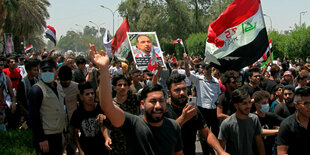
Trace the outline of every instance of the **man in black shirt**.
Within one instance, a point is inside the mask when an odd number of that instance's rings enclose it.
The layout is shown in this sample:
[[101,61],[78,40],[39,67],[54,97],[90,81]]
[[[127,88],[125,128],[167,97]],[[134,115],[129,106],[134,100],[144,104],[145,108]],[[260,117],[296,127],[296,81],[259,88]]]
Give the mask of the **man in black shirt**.
[[249,75],[248,77],[249,83],[242,86],[243,89],[247,90],[251,98],[252,96],[256,90],[257,91],[261,90],[260,86],[259,88],[260,83],[261,73],[260,74],[260,69],[256,67],[252,67],[254,68],[249,69]]
[[288,117],[284,120],[282,122],[280,126],[280,129],[278,134],[276,144],[277,142],[277,148],[278,152],[276,152],[280,155],[285,154],[294,155],[305,154],[309,153],[310,140],[310,124],[309,120],[310,116],[310,92],[309,87],[302,87],[296,91],[295,98],[295,102],[294,104],[296,109],[296,113],[293,114]]
[[174,119],[180,124],[182,133],[182,137],[184,145],[184,150],[183,148],[184,155],[195,155],[195,145],[197,130],[198,130],[207,142],[212,148],[216,150],[219,155],[227,154],[222,148],[214,135],[210,130],[207,125],[203,117],[203,116],[199,110],[195,105],[189,105],[187,102],[188,97],[187,94],[187,89],[185,81],[185,75],[179,74],[173,74],[167,81],[168,93],[170,97],[169,100],[170,104],[167,104],[167,109],[166,113],[165,113],[167,117]]
[[295,88],[291,85],[286,85],[283,89],[284,99],[284,103],[282,103],[278,104],[275,108],[274,113],[280,116],[281,117],[285,118],[289,116],[295,112],[296,110],[294,106],[294,92]]
[[216,100],[217,108],[217,118],[221,121],[222,121],[226,118],[227,118],[232,114],[236,112],[236,110],[232,102],[231,101],[232,92],[237,88],[237,77],[238,73],[235,71],[226,71],[222,77],[221,76],[221,81],[224,86],[225,84],[226,89],[227,90],[219,95],[217,102]]
[[275,136],[277,135],[281,121],[283,120],[283,118],[273,113],[268,112],[270,108],[269,103],[269,99],[270,95],[267,91],[261,90],[262,91],[258,91],[253,94],[253,98],[255,103],[256,110],[257,109],[255,113],[258,117],[262,128],[262,135],[266,153],[265,154],[269,155],[273,154],[272,151],[272,147],[274,146],[275,142]]
[[78,83],[84,83],[86,80],[84,72],[86,61],[84,57],[82,56],[78,56],[75,61],[76,63],[77,67],[78,68],[74,69],[74,78],[73,76],[74,80],[72,80]]
[[100,69],[100,80],[99,89],[100,105],[102,109],[106,114],[108,119],[114,127],[121,127],[125,135],[127,144],[127,154],[149,154],[153,155],[157,154],[164,155],[170,155],[172,154],[179,155],[183,154],[182,148],[183,148],[181,133],[181,128],[175,120],[169,119],[163,116],[166,110],[166,101],[164,97],[164,93],[161,86],[156,84],[147,85],[141,92],[141,108],[145,111],[143,116],[136,116],[125,112],[112,103],[112,99],[111,90],[109,88],[110,81],[108,68],[109,64],[109,58],[106,54],[100,55],[96,50],[94,44],[89,44],[90,50],[90,58]]

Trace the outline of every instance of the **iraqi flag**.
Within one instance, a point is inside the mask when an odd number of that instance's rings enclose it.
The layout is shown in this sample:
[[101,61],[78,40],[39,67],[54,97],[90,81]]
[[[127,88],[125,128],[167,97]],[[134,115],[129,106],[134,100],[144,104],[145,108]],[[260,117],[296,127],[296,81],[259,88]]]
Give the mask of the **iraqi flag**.
[[271,52],[272,46],[272,41],[270,38],[269,43],[269,45],[266,50],[262,57],[257,61],[261,63],[263,62],[267,60],[267,59],[270,55],[269,48]]
[[219,61],[220,65],[214,64],[216,67],[222,71],[229,70],[239,70],[246,66],[250,65],[257,61],[265,52],[268,46],[268,38],[261,7],[260,4],[260,0],[234,0],[228,7],[218,18],[209,25],[208,32],[208,39],[206,45],[206,49],[205,53],[207,59],[208,59],[207,55],[212,55]]
[[183,43],[182,39],[178,38],[174,41],[173,42],[172,44],[174,45],[176,43],[180,43],[183,48],[185,54],[186,52],[185,47]]
[[25,47],[25,51],[28,51],[32,49],[33,47],[33,45],[28,45],[30,46]]
[[125,18],[118,30],[116,32],[114,36],[111,44],[112,52],[117,58],[122,59],[122,60],[127,58],[128,54],[130,51],[130,47],[129,42],[127,38],[127,32],[129,32],[129,26],[127,18]]
[[53,28],[55,27],[53,27],[49,25],[48,25],[46,30],[45,33],[45,37],[51,40],[54,44],[56,47],[56,30]]
[[[272,49],[272,40],[269,40],[269,46],[266,51],[263,55],[261,59],[258,60],[261,61],[261,68],[263,68],[267,67],[269,62],[274,60]],[[260,60],[263,59],[262,61]],[[270,53],[269,51],[270,49]]]
[[184,46],[182,39],[178,38],[174,41],[173,42],[172,44],[174,45],[176,43],[180,43],[182,47],[183,46]]

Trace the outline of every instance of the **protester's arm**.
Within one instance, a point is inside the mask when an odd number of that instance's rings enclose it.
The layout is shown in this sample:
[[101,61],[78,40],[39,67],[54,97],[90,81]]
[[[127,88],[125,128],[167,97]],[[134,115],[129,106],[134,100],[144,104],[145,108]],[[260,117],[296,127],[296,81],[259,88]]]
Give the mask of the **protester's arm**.
[[262,136],[270,136],[278,134],[279,129],[262,129]]
[[16,110],[16,104],[17,104],[15,95],[13,91],[13,88],[12,83],[9,77],[6,75],[7,85],[8,92],[11,98],[12,103],[11,107],[10,107],[12,112],[14,113]]
[[78,137],[79,133],[79,130],[76,128],[74,128],[74,133],[73,137],[74,135],[74,140],[80,154],[83,154],[83,151],[80,144],[79,139],[79,135]]
[[189,59],[186,53],[183,53],[183,58],[185,62],[185,70],[187,78],[189,75],[190,77],[189,63]]
[[187,105],[183,108],[181,116],[179,116],[176,120],[176,121],[182,128],[182,125],[195,116],[196,116],[197,112],[197,108],[192,108],[192,109],[190,108],[194,105],[185,104]]
[[100,76],[99,91],[99,95],[100,105],[102,109],[114,127],[118,127],[122,126],[125,120],[125,116],[124,111],[119,108],[112,103],[112,94],[110,89],[106,88],[110,86],[110,80],[109,76],[110,74],[108,69],[109,65],[109,57],[104,52],[100,52],[103,54],[101,56],[96,50],[94,45],[93,44],[89,44],[89,50],[90,48],[89,54],[92,62],[96,64],[100,69]]
[[286,145],[278,145],[277,148],[277,154],[280,155],[288,155],[288,151],[287,153],[288,149],[288,146]]
[[101,128],[103,135],[105,139],[105,145],[108,150],[110,151],[113,149],[109,146],[112,144],[112,141],[110,137],[109,136],[107,126],[106,128],[105,126]]
[[223,106],[218,105],[217,108],[217,116],[218,120],[223,120],[229,117],[229,115],[224,114],[223,111]]
[[225,155],[227,154],[223,149],[222,145],[219,142],[215,136],[210,130],[207,126],[206,127],[199,130],[200,134],[203,136],[206,141],[218,154],[219,155]]
[[159,63],[157,66],[157,73],[153,75],[152,82],[150,83],[154,84],[157,84],[159,80],[161,72],[162,72],[163,68]]
[[255,139],[256,144],[259,155],[265,155],[265,151],[264,144],[262,139],[262,135],[260,134],[259,134],[254,137]]

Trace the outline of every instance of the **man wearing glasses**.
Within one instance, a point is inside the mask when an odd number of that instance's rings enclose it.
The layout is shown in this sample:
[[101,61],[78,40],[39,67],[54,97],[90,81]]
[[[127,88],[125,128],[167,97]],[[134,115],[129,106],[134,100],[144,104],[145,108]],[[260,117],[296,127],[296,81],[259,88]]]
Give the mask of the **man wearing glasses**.
[[294,104],[296,109],[296,113],[293,114],[288,117],[284,120],[282,122],[280,126],[280,129],[278,134],[276,143],[277,145],[277,152],[279,155],[286,154],[304,154],[309,151],[308,147],[310,146],[310,140],[309,142],[310,136],[310,125],[309,121],[310,115],[310,88],[308,87],[302,87],[297,90],[295,94],[295,102]]

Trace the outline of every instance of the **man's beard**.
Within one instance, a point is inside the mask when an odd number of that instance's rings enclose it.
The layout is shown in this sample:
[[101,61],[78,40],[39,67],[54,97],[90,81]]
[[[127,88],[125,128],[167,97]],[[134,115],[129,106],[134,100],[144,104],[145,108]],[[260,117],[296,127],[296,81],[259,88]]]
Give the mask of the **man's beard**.
[[153,111],[149,112],[146,110],[144,114],[148,122],[155,123],[157,123],[163,120],[164,110],[162,109],[158,109],[155,111],[161,111],[162,112],[162,116],[160,117],[152,117],[152,115]]
[[284,99],[285,103],[293,103],[294,102],[294,98],[287,98],[289,99]]
[[[187,98],[189,98],[183,95],[181,97],[177,98],[173,97],[173,95],[171,95],[171,102],[176,105],[183,108],[186,104],[187,102]],[[184,101],[180,101],[180,99],[184,99]]]

